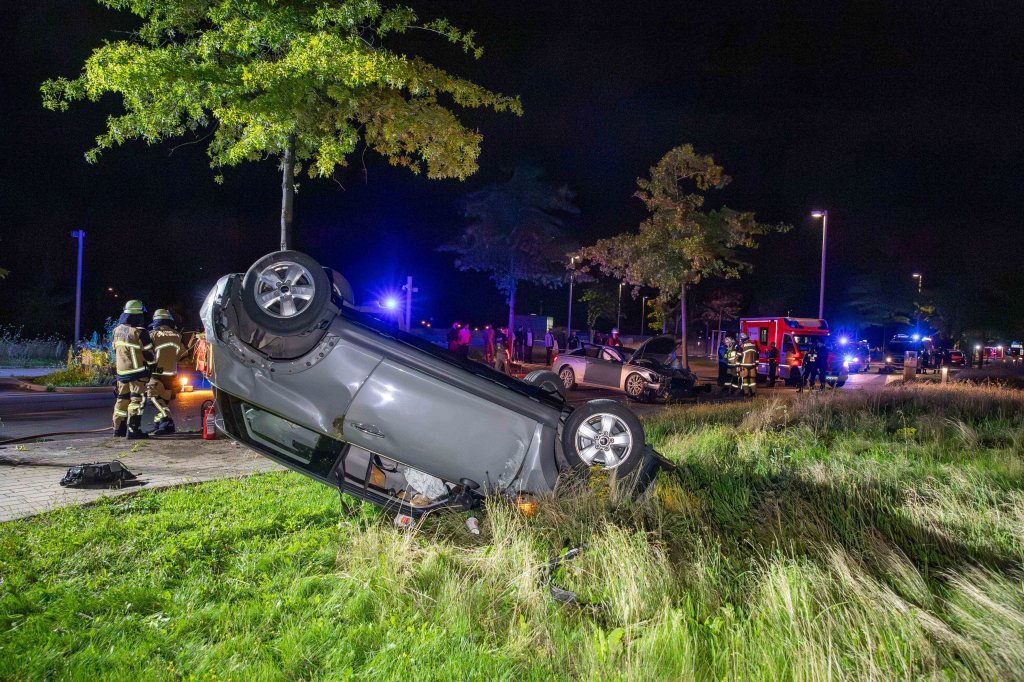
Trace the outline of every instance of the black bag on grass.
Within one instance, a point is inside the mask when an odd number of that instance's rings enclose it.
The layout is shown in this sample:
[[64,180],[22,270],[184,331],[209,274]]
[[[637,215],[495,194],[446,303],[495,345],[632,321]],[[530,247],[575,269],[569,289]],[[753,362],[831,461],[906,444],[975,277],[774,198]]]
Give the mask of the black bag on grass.
[[116,460],[109,462],[91,463],[79,465],[69,468],[59,484],[65,487],[77,487],[115,483],[119,484],[123,481],[135,480],[136,476],[126,469],[120,461]]

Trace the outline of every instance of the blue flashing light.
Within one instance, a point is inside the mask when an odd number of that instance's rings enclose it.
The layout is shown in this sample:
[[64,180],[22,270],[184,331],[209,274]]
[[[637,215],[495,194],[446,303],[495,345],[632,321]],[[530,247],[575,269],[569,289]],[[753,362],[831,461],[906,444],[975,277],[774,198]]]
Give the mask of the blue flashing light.
[[842,336],[839,340],[840,345],[845,345],[848,343],[848,339],[846,336]]
[[920,335],[916,334],[912,335],[912,340],[915,341],[919,341],[920,339]]
[[392,296],[384,299],[383,303],[383,307],[389,310],[393,310],[397,309],[398,303],[397,299]]

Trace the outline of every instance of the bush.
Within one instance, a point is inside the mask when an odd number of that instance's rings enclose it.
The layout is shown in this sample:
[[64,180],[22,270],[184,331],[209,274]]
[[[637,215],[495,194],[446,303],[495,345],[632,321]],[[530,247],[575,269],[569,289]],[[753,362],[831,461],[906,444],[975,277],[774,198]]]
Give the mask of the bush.
[[0,327],[0,366],[16,367],[49,366],[57,366],[68,350],[68,343],[57,337],[46,337],[28,338],[23,336],[21,328],[7,327]]

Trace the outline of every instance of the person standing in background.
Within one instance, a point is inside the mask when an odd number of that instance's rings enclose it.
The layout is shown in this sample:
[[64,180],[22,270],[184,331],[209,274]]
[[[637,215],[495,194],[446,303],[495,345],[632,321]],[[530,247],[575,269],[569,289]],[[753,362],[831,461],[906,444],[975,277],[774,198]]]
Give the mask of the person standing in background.
[[779,357],[779,352],[775,342],[773,340],[770,344],[766,354],[768,362],[768,388],[774,388],[776,383]]
[[461,358],[468,361],[471,336],[468,323],[466,323],[459,329],[458,338],[458,353]]
[[524,353],[525,361],[533,363],[533,354],[534,336],[532,326],[527,329],[526,333]]
[[484,353],[485,363],[487,364],[493,364],[495,348],[495,331],[491,324],[486,324],[483,333]]

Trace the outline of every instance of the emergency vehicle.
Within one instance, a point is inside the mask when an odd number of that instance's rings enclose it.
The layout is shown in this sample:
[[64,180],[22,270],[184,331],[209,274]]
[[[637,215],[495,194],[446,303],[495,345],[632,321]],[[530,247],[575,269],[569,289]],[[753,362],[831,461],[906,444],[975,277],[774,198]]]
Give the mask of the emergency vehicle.
[[779,352],[777,376],[789,385],[795,385],[799,379],[803,356],[814,342],[823,341],[828,355],[827,383],[837,387],[843,386],[848,378],[848,368],[843,356],[830,344],[828,323],[822,319],[786,317],[764,317],[760,318],[745,318],[740,320],[740,331],[746,333],[758,347],[759,355],[757,372],[761,376],[768,376],[767,351],[773,341]]

